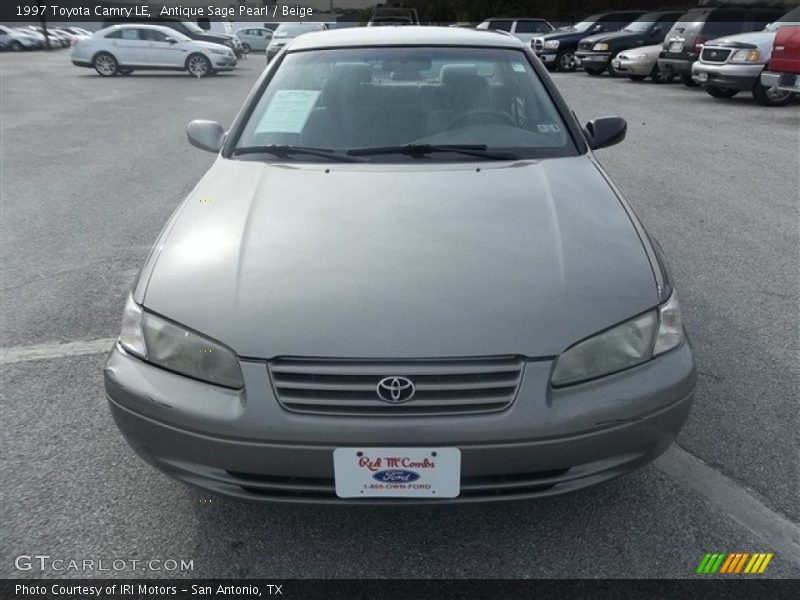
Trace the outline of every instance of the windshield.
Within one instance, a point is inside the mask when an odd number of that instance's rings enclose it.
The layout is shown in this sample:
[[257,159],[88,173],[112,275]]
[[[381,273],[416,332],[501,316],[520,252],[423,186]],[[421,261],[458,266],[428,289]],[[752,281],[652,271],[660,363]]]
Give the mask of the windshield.
[[652,17],[647,16],[647,17],[642,18],[646,20],[638,20],[631,23],[626,26],[622,31],[637,33],[642,33],[646,32],[650,29],[653,24]]
[[323,29],[322,24],[312,23],[281,23],[275,31],[275,37],[285,38],[286,37],[295,37],[302,34]]
[[205,33],[205,31],[195,23],[187,21],[186,22],[182,22],[183,25],[193,33]]
[[767,25],[764,31],[776,31],[781,27],[785,26],[800,25],[800,5],[786,14],[776,21]]
[[594,21],[583,21],[571,26],[562,27],[559,29],[566,30],[585,31],[589,29],[593,24],[594,26]]
[[[295,52],[287,55],[257,102],[236,144],[237,149],[277,145],[332,150],[341,153],[368,148],[403,146],[481,146],[487,151],[499,151],[521,157],[571,156],[576,151],[559,113],[523,51],[514,49],[425,47],[364,48]],[[465,160],[469,157],[440,152],[426,157],[431,160]],[[369,160],[416,160],[412,157],[389,152]],[[310,160],[307,156],[298,156],[293,160]]]

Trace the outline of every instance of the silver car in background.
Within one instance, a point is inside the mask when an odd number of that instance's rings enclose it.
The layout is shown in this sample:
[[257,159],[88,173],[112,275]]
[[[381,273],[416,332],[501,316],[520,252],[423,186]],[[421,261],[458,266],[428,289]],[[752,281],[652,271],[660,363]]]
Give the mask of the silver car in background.
[[611,61],[613,69],[621,76],[626,76],[632,80],[639,81],[650,78],[657,83],[671,83],[677,76],[674,71],[660,68],[658,64],[658,58],[662,50],[662,44],[658,44],[625,50],[616,55]]
[[245,52],[258,51],[265,51],[273,36],[273,31],[263,27],[250,27],[239,29],[234,33],[240,41]]
[[623,140],[626,121],[610,116],[580,126],[531,49],[513,37],[460,29],[411,26],[339,30],[298,36],[264,72],[229,131],[211,121],[190,122],[187,135],[194,145],[218,154],[214,164],[168,221],[126,302],[119,339],[105,367],[105,388],[114,419],[130,445],[151,464],[180,480],[219,494],[257,500],[303,502],[460,502],[538,497],[568,492],[612,478],[651,461],[669,447],[689,414],[696,382],[695,362],[662,253],[597,161],[592,151]]
[[288,22],[284,23],[280,23],[273,33],[266,50],[266,59],[268,63],[294,38],[307,33],[323,31],[326,29],[326,24],[319,22]]

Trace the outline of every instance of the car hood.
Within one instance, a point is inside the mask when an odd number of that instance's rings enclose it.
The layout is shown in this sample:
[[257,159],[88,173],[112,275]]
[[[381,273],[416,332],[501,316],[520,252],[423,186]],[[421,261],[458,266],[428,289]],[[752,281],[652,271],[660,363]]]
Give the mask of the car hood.
[[626,32],[618,31],[616,32],[599,33],[581,39],[581,42],[593,43],[613,41],[630,41],[632,42],[638,39],[643,39],[644,35],[640,33]]
[[216,42],[222,44],[231,40],[236,36],[233,35],[210,32],[203,32],[202,34],[198,34],[198,37],[207,41]]
[[638,54],[642,54],[647,56],[651,58],[657,58],[663,49],[661,44],[657,44],[655,45],[645,46],[628,49],[621,52],[621,54],[628,56],[633,56]]
[[585,36],[585,32],[580,32],[576,30],[560,30],[556,29],[548,33],[536,35],[536,37],[546,40],[581,39]]
[[303,356],[404,358],[497,355],[553,356],[583,338],[657,305],[657,287],[649,259],[630,217],[594,162],[587,156],[507,163],[409,165],[347,164],[276,164],[219,158],[184,203],[157,247],[142,277],[149,277],[143,303],[147,308],[223,342],[245,357]]
[[232,52],[229,46],[219,43],[201,40],[190,40],[185,43],[186,45],[195,48],[199,48],[220,50],[224,50],[227,52]]
[[735,48],[757,48],[762,51],[766,48],[771,49],[772,44],[776,36],[777,31],[758,31],[727,36],[710,40],[705,43],[706,46],[719,46]]

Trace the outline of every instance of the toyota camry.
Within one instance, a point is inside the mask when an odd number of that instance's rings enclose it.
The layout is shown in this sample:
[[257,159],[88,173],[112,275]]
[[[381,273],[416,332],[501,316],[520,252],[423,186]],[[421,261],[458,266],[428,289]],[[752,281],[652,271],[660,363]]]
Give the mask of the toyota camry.
[[598,118],[581,126],[531,49],[511,36],[454,28],[404,27],[347,29],[302,35],[287,44],[265,70],[229,129],[210,121],[192,121],[186,130],[191,144],[217,154],[214,164],[165,225],[125,305],[120,336],[105,368],[105,389],[116,424],[138,455],[177,479],[228,496],[268,501],[381,503],[457,502],[538,497],[573,491],[623,474],[651,461],[669,447],[688,416],[697,374],[673,285],[662,252],[598,162],[593,151],[623,140],[627,124],[619,117]]

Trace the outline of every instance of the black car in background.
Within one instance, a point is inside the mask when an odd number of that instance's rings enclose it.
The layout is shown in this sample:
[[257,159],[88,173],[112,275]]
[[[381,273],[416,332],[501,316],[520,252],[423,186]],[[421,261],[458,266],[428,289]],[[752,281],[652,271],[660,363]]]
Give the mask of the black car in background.
[[610,60],[621,51],[641,46],[647,46],[662,43],[665,37],[682,14],[681,12],[652,12],[644,15],[627,25],[621,30],[616,32],[595,34],[584,38],[579,42],[576,56],[588,75],[599,76],[607,69],[613,75],[614,71]]
[[185,35],[194,40],[210,42],[224,45],[230,47],[234,52],[237,58],[241,58],[244,54],[244,50],[240,41],[236,36],[221,33],[217,33],[206,31],[196,24],[190,21],[182,21],[176,18],[162,17],[144,18],[109,18],[104,20],[103,27],[120,24],[142,23],[169,27]]
[[762,30],[768,24],[782,17],[786,9],[774,8],[725,7],[721,8],[695,8],[683,14],[664,39],[663,48],[658,61],[659,69],[670,70],[680,76],[682,82],[689,87],[697,85],[692,79],[691,72],[693,63],[698,60],[704,43],[710,40],[729,35]]
[[579,41],[589,35],[618,31],[643,15],[644,11],[619,11],[614,12],[595,14],[574,25],[557,29],[547,34],[535,37],[531,43],[533,50],[548,68],[568,72],[575,71],[578,66],[578,61],[575,55]]

